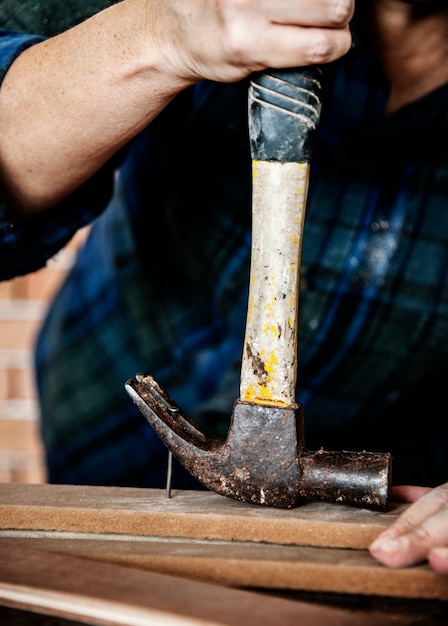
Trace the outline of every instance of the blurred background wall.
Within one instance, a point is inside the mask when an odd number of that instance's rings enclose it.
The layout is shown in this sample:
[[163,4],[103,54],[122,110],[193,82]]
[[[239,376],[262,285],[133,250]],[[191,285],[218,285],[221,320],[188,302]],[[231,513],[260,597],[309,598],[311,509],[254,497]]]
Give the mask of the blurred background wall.
[[84,229],[40,271],[5,282],[0,282],[0,482],[45,483],[45,474],[38,425],[38,417],[32,365],[32,354],[35,335],[52,295],[73,263],[77,249],[88,231]]

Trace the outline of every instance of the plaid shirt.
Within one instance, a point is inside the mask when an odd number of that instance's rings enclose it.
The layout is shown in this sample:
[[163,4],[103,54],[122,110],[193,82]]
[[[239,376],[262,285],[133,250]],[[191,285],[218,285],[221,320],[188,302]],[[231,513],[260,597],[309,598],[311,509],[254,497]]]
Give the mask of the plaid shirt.
[[[224,434],[239,390],[239,372],[246,316],[250,247],[250,165],[246,121],[246,83],[231,85],[206,84],[182,93],[132,144],[118,175],[114,197],[106,211],[98,218],[71,274],[54,301],[38,341],[36,359],[44,436],[51,482],[162,486],[165,478],[166,450],[123,390],[125,380],[147,369],[187,413],[218,434]],[[394,456],[394,482],[434,485],[448,480],[448,431],[438,407],[443,405],[448,356],[447,244],[448,234],[448,85],[384,119],[388,85],[379,68],[362,47],[356,45],[346,57],[325,70],[323,113],[313,157],[303,245],[299,315],[299,369],[297,397],[304,405],[306,442],[309,448],[390,450]],[[192,486],[181,469],[174,485]]]

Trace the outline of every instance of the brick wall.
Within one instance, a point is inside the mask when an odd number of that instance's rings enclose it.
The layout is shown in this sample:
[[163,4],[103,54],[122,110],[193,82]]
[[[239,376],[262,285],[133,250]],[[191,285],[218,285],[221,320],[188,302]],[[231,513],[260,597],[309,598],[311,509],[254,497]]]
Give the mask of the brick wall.
[[19,482],[36,483],[45,482],[42,451],[38,428],[36,400],[32,364],[32,351],[35,336],[52,295],[72,265],[76,250],[85,237],[87,229],[81,230],[65,249],[61,251],[48,263],[47,267],[35,273],[6,282],[0,282],[0,482]]

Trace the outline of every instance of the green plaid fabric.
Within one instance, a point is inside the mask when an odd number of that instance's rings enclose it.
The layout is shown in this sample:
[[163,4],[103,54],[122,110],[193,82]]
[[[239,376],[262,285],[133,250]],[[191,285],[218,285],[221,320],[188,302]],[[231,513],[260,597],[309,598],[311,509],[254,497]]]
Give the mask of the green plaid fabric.
[[0,0],[0,28],[49,37],[64,31],[103,9],[114,4],[119,0],[66,0],[62,2],[58,0],[44,0],[40,1],[32,0]]

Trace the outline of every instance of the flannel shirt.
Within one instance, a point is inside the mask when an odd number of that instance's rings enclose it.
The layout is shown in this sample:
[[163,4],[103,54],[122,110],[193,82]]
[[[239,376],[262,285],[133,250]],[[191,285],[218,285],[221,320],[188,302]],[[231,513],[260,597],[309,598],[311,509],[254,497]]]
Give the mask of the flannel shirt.
[[[224,435],[239,390],[239,373],[246,315],[250,249],[250,164],[246,118],[247,83],[231,85],[203,84],[180,95],[131,145],[117,177],[114,195],[106,211],[96,221],[70,275],[53,302],[35,348],[42,426],[50,482],[161,487],[165,479],[166,450],[124,391],[125,380],[148,369],[183,409],[205,427]],[[435,485],[448,480],[448,429],[438,406],[443,406],[447,362],[448,303],[447,298],[448,180],[447,121],[448,85],[384,118],[388,84],[379,67],[364,48],[356,44],[345,58],[324,69],[324,107],[313,155],[302,253],[297,398],[304,405],[306,445],[310,448],[392,451],[394,483]],[[195,484],[177,467],[174,485],[183,487]]]

